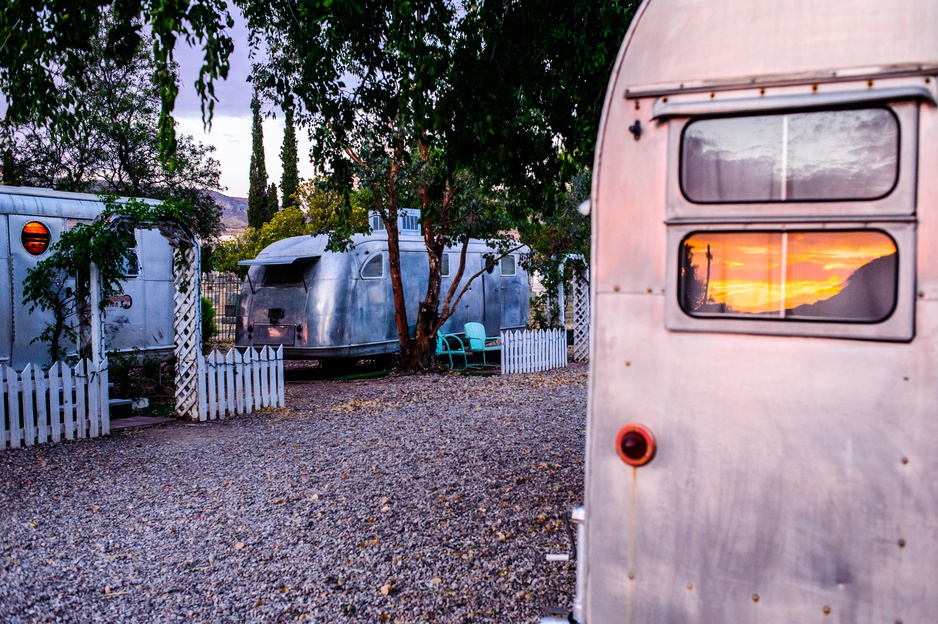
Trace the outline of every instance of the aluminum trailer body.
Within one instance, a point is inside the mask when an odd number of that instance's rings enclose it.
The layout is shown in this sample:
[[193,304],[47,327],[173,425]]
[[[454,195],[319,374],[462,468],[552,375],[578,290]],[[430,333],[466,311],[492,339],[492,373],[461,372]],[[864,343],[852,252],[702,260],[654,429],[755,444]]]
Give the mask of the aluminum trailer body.
[[[327,235],[292,237],[267,246],[254,260],[242,261],[250,267],[241,292],[236,331],[236,345],[240,347],[272,345],[283,345],[285,357],[301,359],[361,358],[396,353],[399,349],[388,260],[387,232],[377,231],[369,235],[354,235],[348,252],[335,253],[326,250]],[[491,336],[502,330],[527,327],[529,286],[527,274],[521,265],[521,250],[502,258],[488,271],[477,277],[443,328],[446,333],[462,333],[464,322],[482,322]],[[413,328],[419,303],[425,294],[429,275],[426,250],[422,237],[402,232],[400,236],[401,268],[408,320]],[[463,282],[486,265],[485,255],[496,252],[482,241],[469,242]],[[450,287],[459,261],[458,249],[448,248],[443,264],[442,295]]]
[[[96,195],[53,191],[47,189],[0,186],[0,255],[6,258],[6,265],[0,272],[0,348],[0,362],[21,371],[28,363],[49,364],[48,345],[35,339],[52,320],[51,314],[38,309],[31,311],[23,299],[23,283],[29,270],[52,253],[49,249],[67,229],[80,222],[89,223],[102,212],[103,205]],[[122,294],[114,298],[105,314],[105,340],[108,350],[162,357],[173,353],[173,306],[175,289],[172,272],[172,249],[157,230],[137,229],[135,233],[138,271],[122,283]],[[37,222],[48,231],[47,249],[38,254],[29,252],[30,231]]]
[[860,624],[938,621],[938,244],[938,2],[850,0],[646,0],[635,13],[609,83],[597,147],[591,203],[593,236],[591,267],[592,324],[584,507],[574,514],[579,526],[575,620],[581,624],[815,622]]

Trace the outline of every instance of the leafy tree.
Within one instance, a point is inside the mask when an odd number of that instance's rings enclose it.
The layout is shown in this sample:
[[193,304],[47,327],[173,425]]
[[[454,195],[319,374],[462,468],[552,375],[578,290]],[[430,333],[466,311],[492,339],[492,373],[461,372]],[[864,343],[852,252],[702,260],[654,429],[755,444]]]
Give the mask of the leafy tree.
[[[259,228],[248,227],[241,236],[219,243],[213,251],[213,265],[216,270],[234,272],[242,276],[246,275],[246,267],[238,265],[238,261],[255,258],[268,245],[288,237],[316,234],[328,234],[338,221],[337,212],[342,209],[344,202],[342,193],[326,190],[312,181],[300,182],[297,198],[300,203],[296,206],[288,206],[277,212],[270,221]],[[366,191],[352,193],[350,198],[352,214],[350,223],[356,232],[363,232],[368,230],[368,209],[370,194]]]
[[8,118],[3,175],[4,183],[77,192],[94,192],[124,196],[163,199],[171,197],[186,201],[196,209],[196,230],[204,242],[211,242],[220,231],[219,208],[206,190],[219,188],[220,171],[218,161],[211,157],[215,148],[195,142],[188,134],[178,138],[175,168],[169,169],[160,160],[157,130],[161,95],[150,79],[158,67],[147,52],[148,39],[142,39],[128,61],[119,63],[112,58],[104,42],[107,30],[116,18],[104,17],[100,35],[92,40],[84,55],[87,65],[81,78],[65,85],[84,104],[74,110],[71,133],[59,133],[53,119],[13,124]]
[[283,171],[281,180],[282,206],[284,208],[297,205],[297,193],[300,182],[298,168],[298,151],[293,110],[288,107],[286,113],[284,137],[281,150],[281,160]]
[[[388,235],[390,271],[402,361],[407,369],[428,367],[432,359],[435,334],[450,311],[440,308],[441,257],[446,245],[459,242],[467,245],[470,237],[498,238],[505,229],[503,221],[486,215],[487,204],[476,191],[493,187],[495,183],[466,168],[470,155],[451,150],[449,134],[465,132],[466,120],[460,118],[459,95],[453,90],[464,36],[459,29],[461,13],[472,8],[446,0],[431,0],[425,3],[382,0],[366,2],[305,3],[299,12],[286,2],[260,3],[245,1],[242,6],[255,34],[255,43],[266,43],[268,62],[255,70],[254,81],[271,98],[292,98],[311,130],[314,160],[332,173],[333,188],[348,193],[354,179],[371,192],[372,208],[380,215]],[[420,207],[430,278],[415,323],[415,339],[410,338],[401,273],[398,222],[401,206]],[[349,209],[340,210],[334,237],[337,245],[352,232],[348,225]],[[455,274],[465,271],[461,263]]]
[[[340,215],[347,206],[344,195],[338,191],[329,189],[327,181],[322,179],[301,182],[296,193],[297,205],[304,212],[313,232],[319,234],[327,234],[340,226]],[[348,218],[348,225],[353,232],[368,232],[368,212],[373,203],[370,190],[362,189],[350,194],[348,205],[351,212]]]
[[241,236],[221,243],[215,248],[213,258],[213,266],[220,271],[231,271],[243,276],[246,274],[246,267],[238,265],[238,261],[254,258],[266,247],[275,242],[290,237],[311,234],[313,231],[304,214],[298,207],[293,206],[278,211],[269,222],[263,224],[260,228],[248,227]]
[[82,117],[95,108],[95,103],[84,99],[83,94],[94,87],[94,78],[85,73],[94,62],[94,48],[103,41],[106,57],[119,65],[132,63],[144,38],[144,23],[151,37],[153,65],[151,76],[161,103],[157,121],[158,143],[162,160],[169,171],[175,168],[177,146],[172,112],[178,88],[172,57],[177,40],[203,47],[203,62],[195,87],[202,100],[203,119],[208,126],[215,105],[214,81],[227,77],[233,44],[227,30],[234,25],[224,0],[200,0],[194,3],[155,0],[9,0],[0,15],[0,88],[7,98],[7,119],[18,125],[29,121],[47,123],[54,132],[78,142]]
[[252,150],[250,162],[249,177],[250,182],[248,200],[248,225],[255,228],[259,228],[270,219],[276,210],[271,211],[271,207],[265,159],[261,106],[258,94],[255,93],[251,103],[252,115]]
[[[435,309],[440,250],[448,243],[498,235],[491,227],[501,218],[474,218],[483,198],[457,190],[498,188],[507,194],[509,213],[518,225],[539,223],[542,210],[556,207],[570,177],[591,159],[592,144],[610,68],[636,2],[593,3],[588,0],[487,0],[481,3],[457,0],[238,0],[253,28],[252,43],[267,60],[255,69],[253,80],[271,101],[296,102],[298,121],[311,129],[314,161],[330,173],[336,188],[346,194],[352,187],[353,173],[370,191],[389,234],[398,331],[407,367],[424,367],[432,351],[433,331],[442,322]],[[204,102],[211,103],[204,87],[228,65],[221,25],[228,18],[220,0],[166,5],[120,2],[121,16],[154,18],[158,63],[170,59],[174,34],[191,39],[206,36],[206,81],[201,81]],[[56,39],[66,13],[83,32],[95,9],[81,0],[62,12],[56,0],[38,0],[41,9],[27,16],[31,38],[14,40],[15,61],[6,51],[0,58],[0,87],[10,94],[10,68],[49,58],[47,48],[69,52],[70,71],[77,72],[81,59],[81,38]],[[417,341],[410,342],[403,306],[397,247],[397,213],[409,194],[421,209],[431,280],[416,323]],[[16,78],[19,94],[39,101],[47,109],[61,109],[46,82]],[[18,15],[33,10],[17,0],[0,23],[0,37],[13,33]],[[164,121],[176,95],[173,87],[161,88]],[[336,241],[349,234],[347,208],[342,208]],[[125,31],[119,28],[113,41],[125,42]],[[167,84],[160,64],[156,78]]]

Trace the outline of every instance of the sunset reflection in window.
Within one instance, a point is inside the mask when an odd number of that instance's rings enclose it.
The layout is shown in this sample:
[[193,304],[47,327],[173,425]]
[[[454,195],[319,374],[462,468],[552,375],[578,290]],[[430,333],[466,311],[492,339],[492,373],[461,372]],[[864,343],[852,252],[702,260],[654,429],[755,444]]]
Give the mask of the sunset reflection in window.
[[685,238],[680,247],[679,293],[681,308],[693,315],[727,315],[764,318],[845,320],[872,322],[884,320],[894,308],[897,279],[897,249],[893,238],[881,231],[720,232],[696,232]]

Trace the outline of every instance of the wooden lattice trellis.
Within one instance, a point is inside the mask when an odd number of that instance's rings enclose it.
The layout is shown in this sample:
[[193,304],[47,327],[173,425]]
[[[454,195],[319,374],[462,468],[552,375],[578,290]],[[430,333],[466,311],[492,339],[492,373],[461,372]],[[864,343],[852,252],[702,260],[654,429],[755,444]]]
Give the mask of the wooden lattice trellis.
[[589,360],[590,352],[589,345],[590,323],[590,301],[589,268],[583,265],[574,266],[573,283],[573,302],[574,314],[573,345],[573,361],[584,361]]
[[200,388],[201,374],[201,351],[200,254],[198,243],[188,246],[179,246],[174,249],[174,275],[175,289],[174,322],[176,369],[176,411],[178,415],[195,420],[203,419]]
[[[577,254],[567,256],[561,260],[560,269],[562,274],[568,262],[572,261],[573,312],[574,316],[573,339],[573,361],[585,361],[589,359],[590,310],[589,273],[589,268],[582,255]],[[558,299],[561,325],[565,326],[565,297],[563,281],[558,285]]]

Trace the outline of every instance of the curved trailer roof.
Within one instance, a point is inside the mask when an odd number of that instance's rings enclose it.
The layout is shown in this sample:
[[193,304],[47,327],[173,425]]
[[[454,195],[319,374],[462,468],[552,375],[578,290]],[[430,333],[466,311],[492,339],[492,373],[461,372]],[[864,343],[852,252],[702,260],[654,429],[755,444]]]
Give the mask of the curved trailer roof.
[[[93,219],[101,213],[104,207],[99,196],[92,194],[58,191],[42,188],[6,186],[0,185],[0,214],[43,215],[53,217],[84,219]],[[150,199],[140,200],[154,205],[160,202]],[[128,198],[118,198],[118,203],[125,203]]]
[[932,36],[938,17],[938,3],[933,0],[895,0],[872,3],[866,0],[728,0],[717,3],[706,0],[645,0],[633,21],[620,51],[613,79],[618,91],[613,97],[622,97],[622,86],[630,93],[712,88],[723,84],[740,86],[787,79],[794,81],[851,79],[867,75],[919,73],[938,66],[938,39]]

